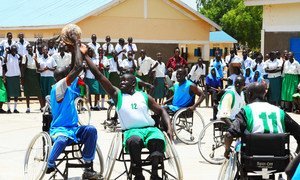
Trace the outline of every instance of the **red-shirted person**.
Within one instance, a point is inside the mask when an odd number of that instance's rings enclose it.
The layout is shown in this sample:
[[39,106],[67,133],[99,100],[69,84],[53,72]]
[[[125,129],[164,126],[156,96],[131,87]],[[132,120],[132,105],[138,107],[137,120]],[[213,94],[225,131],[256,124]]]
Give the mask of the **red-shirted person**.
[[177,67],[179,67],[178,65],[185,67],[186,67],[188,63],[187,62],[184,58],[180,56],[180,50],[177,46],[177,48],[175,48],[174,52],[174,56],[170,58],[169,59],[166,65],[168,69],[169,68],[172,68],[173,70],[177,70]]

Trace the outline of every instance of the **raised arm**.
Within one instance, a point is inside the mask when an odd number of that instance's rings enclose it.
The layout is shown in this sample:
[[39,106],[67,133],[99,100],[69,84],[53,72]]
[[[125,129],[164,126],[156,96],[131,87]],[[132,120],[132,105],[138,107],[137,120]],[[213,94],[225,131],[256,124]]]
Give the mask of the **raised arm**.
[[89,56],[85,55],[86,62],[89,68],[94,75],[95,77],[99,82],[105,90],[114,100],[116,103],[117,97],[117,91],[116,89],[111,83],[98,69],[91,60]]

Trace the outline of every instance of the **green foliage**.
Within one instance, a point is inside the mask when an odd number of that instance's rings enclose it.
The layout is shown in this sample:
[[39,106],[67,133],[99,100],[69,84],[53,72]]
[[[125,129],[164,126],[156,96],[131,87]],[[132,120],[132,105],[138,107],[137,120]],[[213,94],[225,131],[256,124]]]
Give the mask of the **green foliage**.
[[197,0],[197,4],[198,6],[199,12],[203,14],[218,24],[221,25],[223,30],[238,40],[239,44],[246,45],[251,49],[260,47],[260,43],[262,23],[262,7],[257,6],[255,7],[246,7],[243,0]]

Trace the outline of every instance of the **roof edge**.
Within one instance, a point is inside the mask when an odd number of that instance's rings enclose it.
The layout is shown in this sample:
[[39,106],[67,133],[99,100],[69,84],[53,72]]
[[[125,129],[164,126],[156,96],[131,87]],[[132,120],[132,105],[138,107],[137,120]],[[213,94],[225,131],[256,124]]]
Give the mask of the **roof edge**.
[[175,2],[179,4],[185,8],[190,11],[194,14],[208,23],[214,27],[219,30],[223,30],[221,29],[223,28],[216,23],[205,16],[199,12],[194,10],[194,9],[189,6],[183,2],[179,0],[172,0]]
[[0,27],[0,30],[21,30],[19,29],[26,30],[33,30],[40,29],[38,30],[43,29],[60,29],[64,27],[64,25],[60,25],[62,24],[58,25],[52,25],[48,26],[50,25],[33,26],[18,26],[8,27],[10,26],[6,27]]

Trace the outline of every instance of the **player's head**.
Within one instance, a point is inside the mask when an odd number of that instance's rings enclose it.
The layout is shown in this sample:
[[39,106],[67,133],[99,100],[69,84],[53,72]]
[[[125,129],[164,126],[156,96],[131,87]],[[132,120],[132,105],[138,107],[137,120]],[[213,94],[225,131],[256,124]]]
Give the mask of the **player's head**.
[[179,67],[176,72],[176,77],[178,82],[181,83],[185,81],[187,79],[185,79],[187,75],[186,69],[183,67]]
[[123,92],[121,93],[132,94],[130,93],[134,92],[135,87],[136,83],[136,79],[134,75],[129,73],[126,73],[122,75],[120,79],[121,80],[120,82],[120,86],[119,84],[120,90]]
[[238,75],[240,76],[237,76],[234,84],[236,91],[239,93],[242,91],[245,86],[245,80],[243,76],[242,75]]
[[248,100],[249,103],[251,103],[255,100],[258,99],[262,101],[262,99],[263,101],[266,93],[266,87],[262,84],[255,82],[257,83],[252,83],[247,87],[246,96]]

